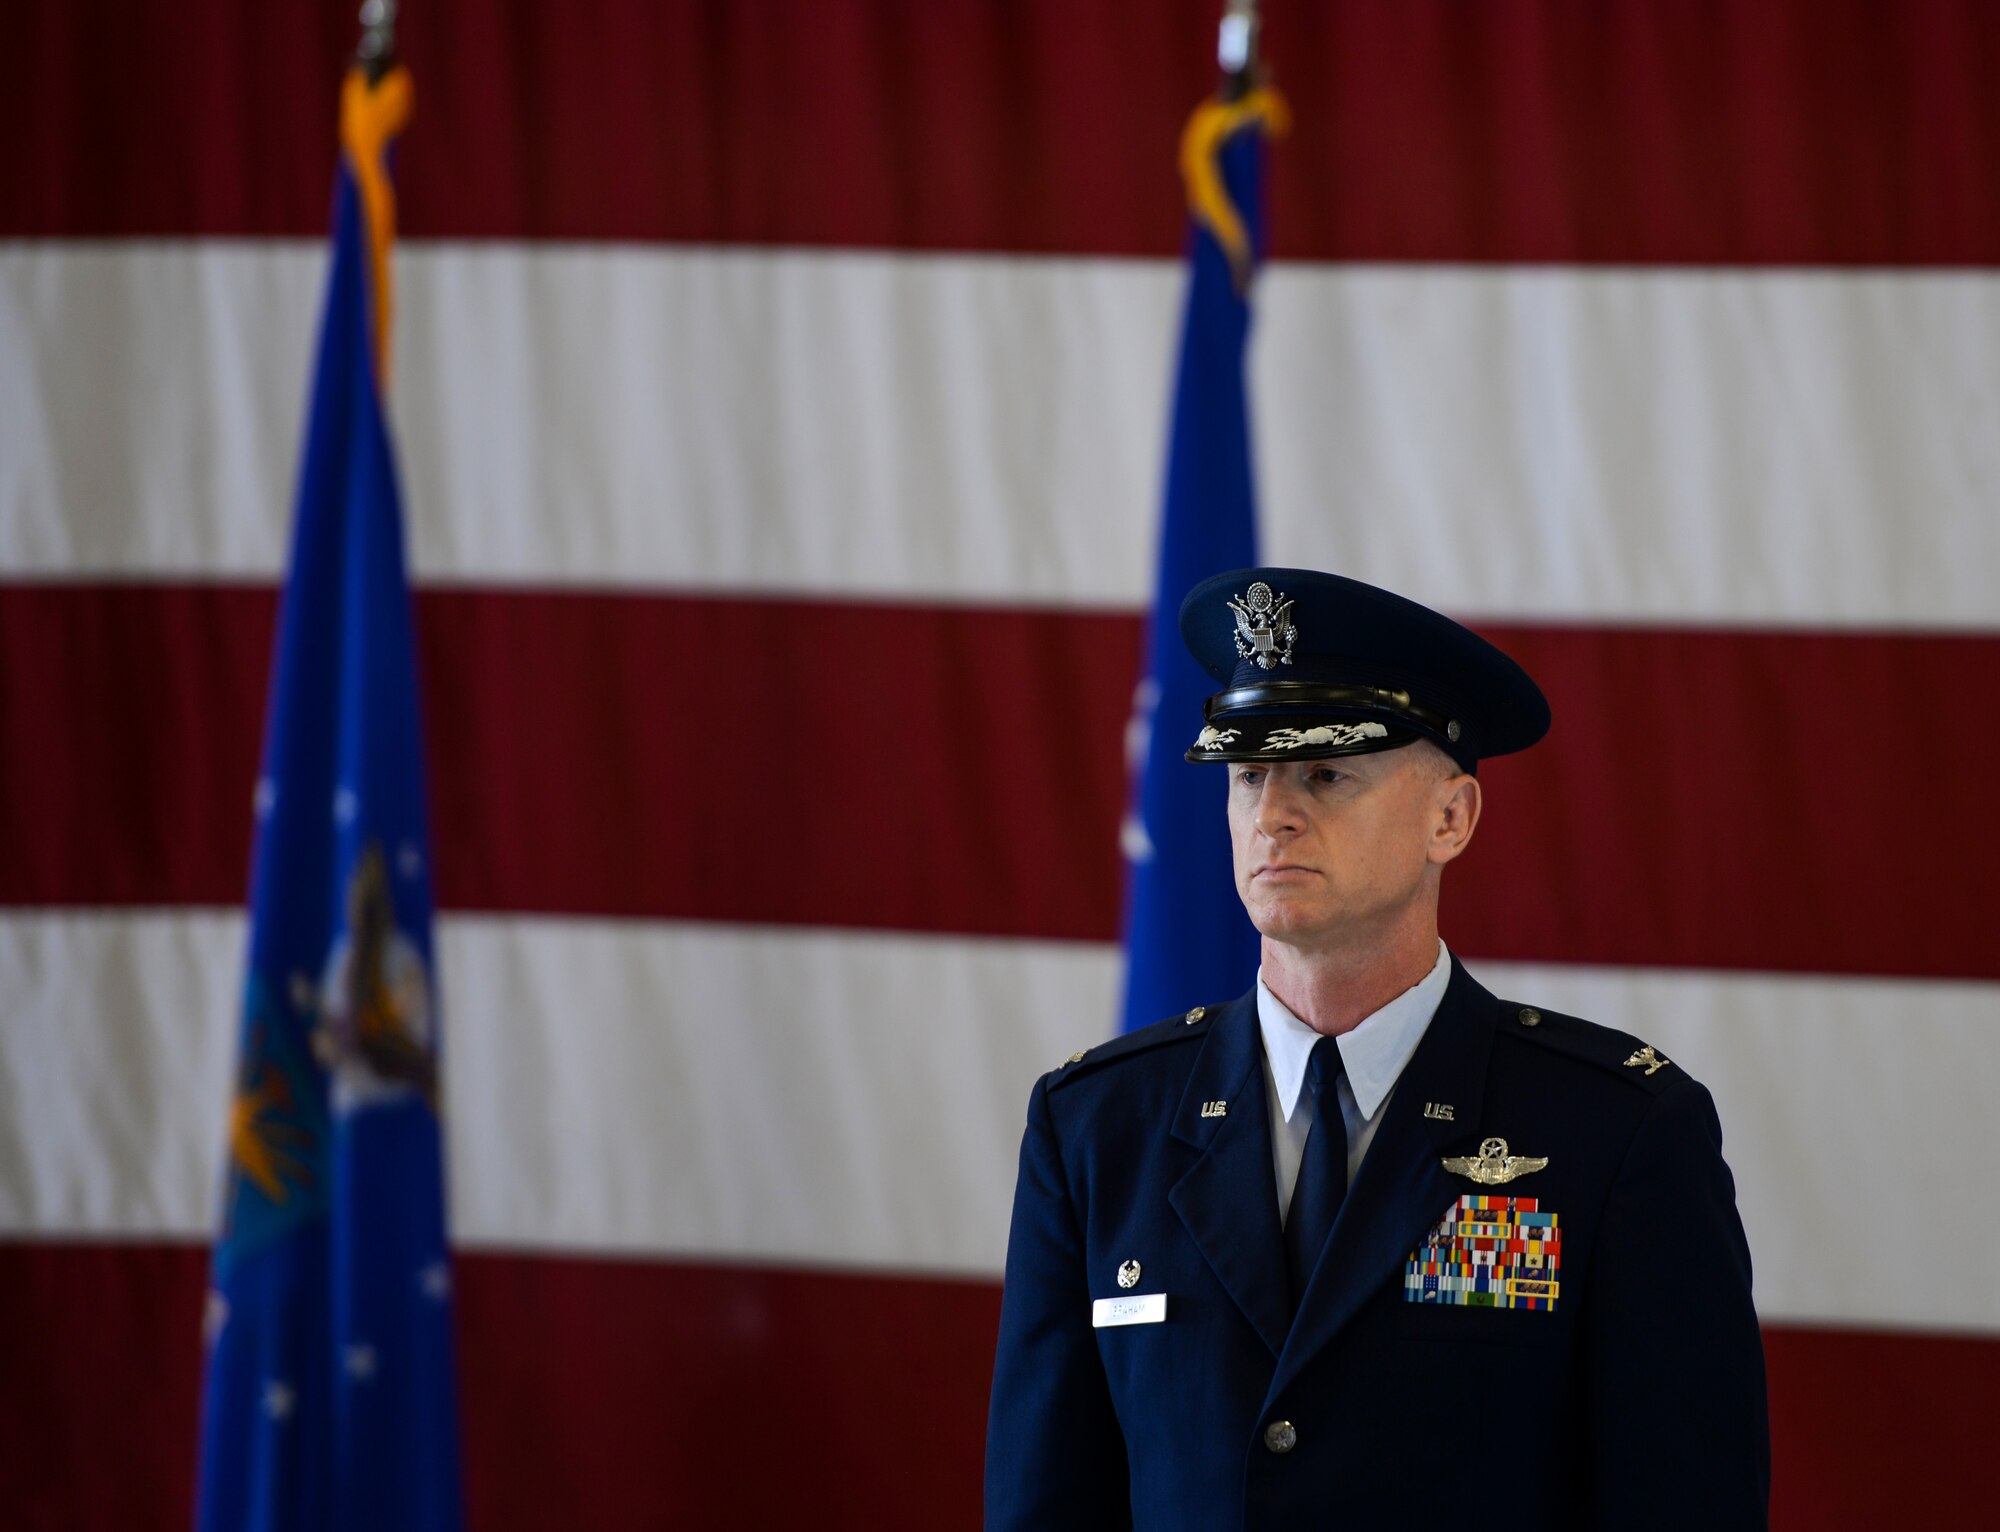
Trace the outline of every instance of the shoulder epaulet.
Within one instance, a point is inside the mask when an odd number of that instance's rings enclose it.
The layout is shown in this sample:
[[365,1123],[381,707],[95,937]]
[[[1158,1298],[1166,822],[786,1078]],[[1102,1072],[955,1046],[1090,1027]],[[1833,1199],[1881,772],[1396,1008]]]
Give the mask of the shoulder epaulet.
[[1683,1074],[1671,1059],[1632,1035],[1582,1019],[1503,1000],[1501,1033],[1602,1068],[1654,1093],[1670,1088]]
[[1079,1051],[1057,1065],[1048,1078],[1051,1090],[1107,1063],[1171,1044],[1204,1036],[1208,1028],[1203,1024],[1215,1007],[1195,1007],[1184,1013],[1120,1035],[1089,1049]]

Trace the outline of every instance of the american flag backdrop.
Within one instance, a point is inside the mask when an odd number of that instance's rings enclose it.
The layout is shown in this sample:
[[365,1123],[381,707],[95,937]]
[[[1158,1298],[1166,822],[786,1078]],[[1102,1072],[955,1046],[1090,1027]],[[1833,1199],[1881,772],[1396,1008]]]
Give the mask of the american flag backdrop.
[[[400,148],[393,426],[415,579],[429,766],[468,1524],[480,1527],[972,1527],[1015,1148],[1031,1081],[1116,1028],[1127,727],[1150,588],[1182,270],[1181,122],[1216,81],[1211,0],[406,0],[398,34],[418,103]],[[1270,0],[1263,46],[1292,114],[1269,159],[1269,245],[1250,356],[1262,558],[1354,574],[1474,622],[1543,681],[1556,727],[1535,752],[1490,764],[1480,841],[1446,881],[1444,935],[1491,989],[1640,1033],[1714,1089],[1754,1256],[1771,1372],[1778,1526],[1978,1525],[2000,1397],[2000,1239],[1986,1167],[2000,1142],[2000,882],[1988,813],[2000,734],[2000,10],[1979,0]],[[203,1315],[243,969],[251,807],[315,324],[351,5],[220,0],[38,0],[10,19],[0,167],[0,1521],[12,1528],[182,1527],[192,1513]]]

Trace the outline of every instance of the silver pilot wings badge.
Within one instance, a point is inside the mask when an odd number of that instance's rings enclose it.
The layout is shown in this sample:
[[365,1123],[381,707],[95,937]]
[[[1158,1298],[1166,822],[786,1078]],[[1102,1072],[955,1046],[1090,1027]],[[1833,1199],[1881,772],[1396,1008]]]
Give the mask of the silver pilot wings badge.
[[1250,585],[1241,600],[1232,600],[1227,603],[1235,617],[1234,641],[1240,655],[1266,670],[1291,662],[1292,648],[1299,634],[1291,622],[1292,602],[1260,580]]
[[1476,1157],[1444,1157],[1442,1163],[1447,1172],[1466,1176],[1481,1185],[1505,1184],[1519,1177],[1545,1168],[1549,1162],[1546,1157],[1513,1156],[1505,1139],[1494,1137],[1482,1141]]

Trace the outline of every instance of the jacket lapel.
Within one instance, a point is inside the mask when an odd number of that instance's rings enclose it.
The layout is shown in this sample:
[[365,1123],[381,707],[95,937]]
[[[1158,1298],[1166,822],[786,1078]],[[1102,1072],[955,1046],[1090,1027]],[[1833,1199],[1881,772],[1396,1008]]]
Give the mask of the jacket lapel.
[[[1282,1237],[1277,1212],[1266,1090],[1254,991],[1222,1008],[1213,1021],[1174,1117],[1172,1135],[1200,1151],[1198,1159],[1171,1189],[1168,1199],[1217,1277],[1276,1357],[1285,1344],[1289,1315]],[[1202,1116],[1204,1105],[1225,1102],[1225,1116]]]
[[[1384,1106],[1384,1117],[1334,1225],[1325,1255],[1307,1286],[1273,1380],[1272,1394],[1283,1389],[1405,1262],[1423,1236],[1469,1183],[1453,1178],[1440,1163],[1450,1147],[1478,1125],[1497,1006],[1493,996],[1467,974],[1454,955],[1450,982],[1426,1033]],[[1452,1105],[1454,1121],[1425,1118],[1425,1105],[1432,1102]]]

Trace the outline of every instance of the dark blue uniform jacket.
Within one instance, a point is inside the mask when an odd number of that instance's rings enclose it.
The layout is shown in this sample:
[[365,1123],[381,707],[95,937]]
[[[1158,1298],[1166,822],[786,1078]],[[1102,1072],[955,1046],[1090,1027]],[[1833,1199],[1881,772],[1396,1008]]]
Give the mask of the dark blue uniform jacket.
[[[1454,961],[1446,996],[1398,1084],[1295,1316],[1284,1267],[1255,996],[1126,1035],[1047,1075],[1033,1089],[1020,1159],[989,1428],[986,1525],[995,1532],[1443,1527],[1729,1530],[1765,1526],[1769,1469],[1763,1364],[1746,1248],[1711,1096],[1678,1066],[1627,1065],[1642,1044],[1605,1027],[1495,999]],[[1465,1194],[1531,1197],[1560,1224],[1559,1288],[1549,1310],[1425,1302],[1405,1290],[1409,1258]],[[1489,1135],[1548,1166],[1504,1185],[1481,1186],[1444,1168],[1445,1156],[1473,1156]],[[1165,1293],[1165,1322],[1093,1329],[1094,1299]],[[1117,1279],[1128,1260],[1142,1272],[1129,1294]]]

